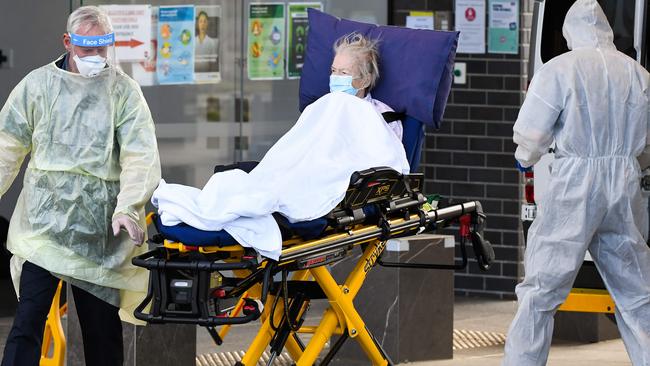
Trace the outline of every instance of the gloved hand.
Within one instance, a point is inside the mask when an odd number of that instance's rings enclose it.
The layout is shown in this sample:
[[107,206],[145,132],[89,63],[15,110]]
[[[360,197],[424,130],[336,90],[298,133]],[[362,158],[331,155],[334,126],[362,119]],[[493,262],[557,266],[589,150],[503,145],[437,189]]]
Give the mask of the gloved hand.
[[524,167],[518,162],[520,161],[516,161],[516,167],[519,171],[523,173],[532,171],[532,166],[530,167]]
[[112,225],[114,236],[118,236],[120,232],[120,229],[124,229],[128,234],[130,238],[134,243],[135,245],[140,246],[144,243],[144,232],[136,222],[128,216],[123,214],[117,214],[113,220]]

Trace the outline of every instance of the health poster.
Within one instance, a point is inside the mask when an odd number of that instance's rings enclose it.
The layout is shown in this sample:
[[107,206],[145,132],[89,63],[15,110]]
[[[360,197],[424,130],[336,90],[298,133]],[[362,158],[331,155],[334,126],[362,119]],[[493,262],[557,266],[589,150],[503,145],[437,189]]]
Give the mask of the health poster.
[[156,71],[159,84],[181,84],[194,82],[194,53],[195,9],[193,5],[186,6],[161,6],[159,9],[157,43],[157,63]]
[[221,79],[220,73],[219,54],[220,28],[221,18],[221,6],[217,5],[211,5],[207,6],[195,6],[196,16],[195,60],[194,67],[196,83],[218,83]]
[[248,41],[247,62],[248,78],[251,80],[275,80],[284,78],[285,32],[285,5],[282,3],[250,3],[248,10]]
[[323,8],[322,3],[288,3],[288,10],[287,49],[287,79],[295,79],[300,77],[301,71],[303,66],[306,49],[307,35],[309,30],[307,9],[312,8],[317,9],[322,11]]
[[158,7],[151,7],[151,18],[150,41],[144,53],[145,61],[135,62],[132,63],[132,77],[142,86],[151,86],[156,84],[157,44],[158,20],[158,15],[159,11]]
[[518,54],[519,46],[519,0],[489,0],[488,43],[488,53],[513,54]]
[[455,0],[455,30],[460,32],[457,50],[458,53],[485,53],[485,0]]

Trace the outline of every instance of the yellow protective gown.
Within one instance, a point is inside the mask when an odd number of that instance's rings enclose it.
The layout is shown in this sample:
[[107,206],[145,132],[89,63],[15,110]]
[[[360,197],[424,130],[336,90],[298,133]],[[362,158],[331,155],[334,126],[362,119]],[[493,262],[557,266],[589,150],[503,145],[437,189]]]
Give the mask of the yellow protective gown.
[[7,242],[8,248],[18,260],[27,260],[89,291],[99,297],[130,312],[120,312],[123,320],[132,320],[130,310],[146,291],[148,275],[146,271],[131,264],[131,257],[145,251],[146,247],[136,247],[124,231],[116,238],[111,231],[111,219],[118,214],[126,214],[145,228],[144,206],[160,180],[160,163],[152,117],[138,85],[121,71],[109,67],[95,77],[89,78],[60,69],[53,62],[30,73],[15,87],[0,112],[0,197],[6,192],[15,178],[26,155],[31,152],[21,193],[11,220]]

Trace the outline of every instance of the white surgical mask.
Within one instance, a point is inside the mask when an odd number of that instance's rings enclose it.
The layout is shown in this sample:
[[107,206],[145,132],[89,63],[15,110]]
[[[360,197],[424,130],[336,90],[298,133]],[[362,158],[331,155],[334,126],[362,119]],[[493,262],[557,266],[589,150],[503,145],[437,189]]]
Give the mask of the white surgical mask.
[[92,77],[96,75],[105,68],[106,64],[106,58],[102,57],[98,55],[88,56],[81,58],[79,58],[77,54],[73,58],[80,74],[86,77]]
[[353,77],[348,75],[330,75],[330,92],[338,91],[347,93],[352,95],[356,95],[358,93],[359,89],[354,88],[352,85]]

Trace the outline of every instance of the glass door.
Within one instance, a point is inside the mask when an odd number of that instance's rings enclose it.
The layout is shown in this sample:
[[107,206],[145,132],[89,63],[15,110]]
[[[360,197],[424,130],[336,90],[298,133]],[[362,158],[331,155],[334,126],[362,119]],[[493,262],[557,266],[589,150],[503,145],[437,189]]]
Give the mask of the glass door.
[[[240,29],[241,16],[238,1],[223,0],[171,1],[162,0],[151,2],[152,24],[152,44],[146,60],[138,62],[120,61],[122,70],[139,82],[154,119],[162,166],[162,176],[168,182],[202,187],[212,174],[215,165],[232,163],[237,158],[236,143],[241,133],[240,121],[235,109],[241,88],[239,66],[241,50]],[[196,35],[194,68],[196,80],[181,84],[163,85],[157,78],[161,73],[159,60],[164,52],[156,36],[161,30],[158,25],[159,6],[194,5],[195,29],[190,30]],[[210,57],[201,59],[198,42],[199,27],[202,22],[204,40],[212,42],[213,47]],[[82,5],[133,5],[133,1],[123,0],[101,1],[97,0],[84,0]],[[170,59],[177,57],[172,48]],[[200,74],[210,75],[200,80]]]

